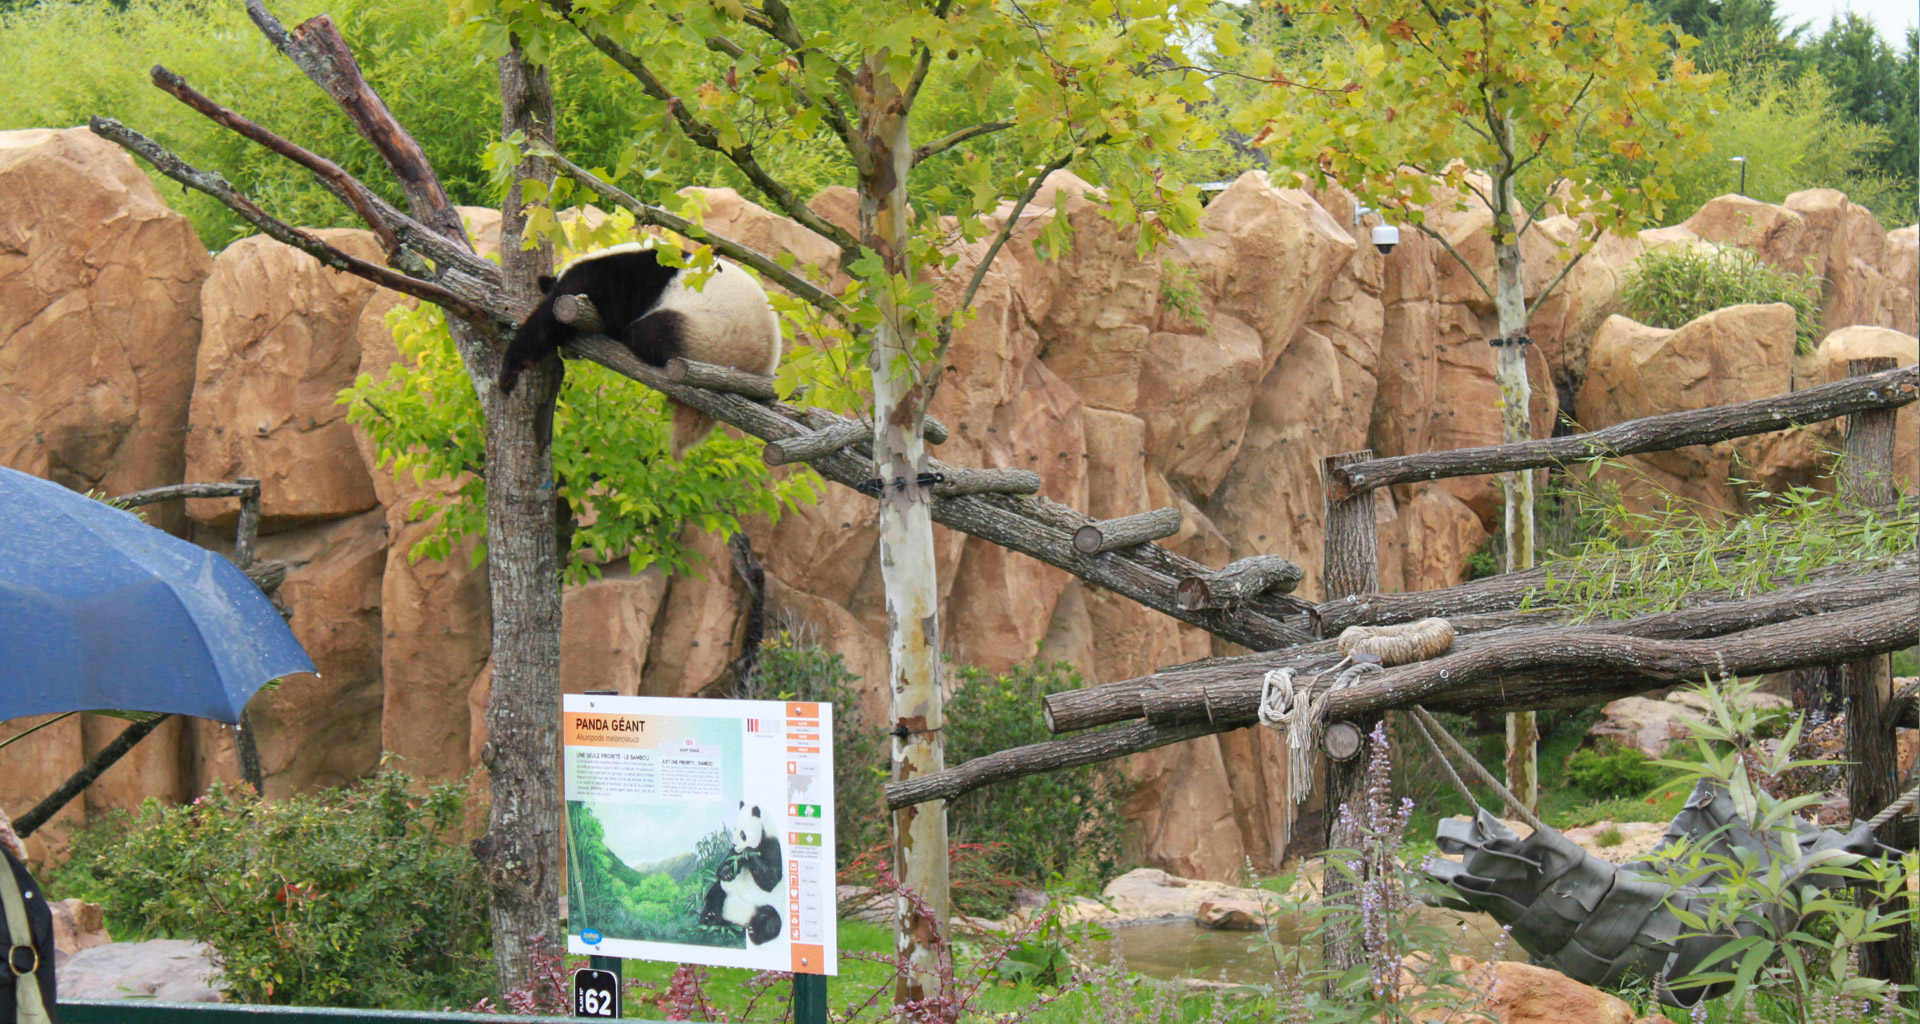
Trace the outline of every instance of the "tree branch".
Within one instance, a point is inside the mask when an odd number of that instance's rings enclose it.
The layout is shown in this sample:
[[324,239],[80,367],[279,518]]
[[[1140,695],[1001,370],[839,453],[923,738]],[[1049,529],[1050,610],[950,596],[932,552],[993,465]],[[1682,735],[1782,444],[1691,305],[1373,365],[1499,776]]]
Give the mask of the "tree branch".
[[976,124],[950,134],[942,138],[915,148],[912,158],[912,164],[916,166],[927,158],[937,155],[969,140],[1015,127],[1015,121],[994,121]]
[[214,101],[190,87],[181,76],[156,63],[149,72],[154,85],[214,122],[306,168],[334,188],[328,190],[343,198],[361,219],[379,238],[390,259],[397,257],[400,244],[392,229],[371,206],[372,191],[335,163],[293,143]]
[[752,154],[750,147],[728,147],[722,143],[715,128],[697,119],[640,57],[594,29],[575,14],[571,0],[547,0],[548,6],[563,17],[598,49],[634,78],[648,96],[667,105],[670,115],[685,136],[695,144],[725,157],[783,212],[806,227],[827,238],[842,250],[842,266],[856,257],[860,250],[859,242],[849,232],[815,213],[796,195],[762,166]]
[[[1048,176],[1066,166],[1081,147],[1074,147],[1041,168],[1017,200],[976,266],[957,304],[942,320],[937,331],[937,341],[928,382],[921,396],[920,412],[924,414],[930,406],[944,376],[945,356],[951,344],[957,316],[969,308],[999,252],[1017,229],[1021,215],[1043,186]],[[1096,145],[1107,139],[1103,134],[1090,145]]]
[[274,218],[236,190],[218,174],[198,170],[147,137],[111,119],[93,117],[89,126],[94,133],[142,157],[166,176],[218,200],[272,238],[311,255],[328,267],[352,273],[376,284],[439,305],[476,324],[498,324],[505,319],[438,284],[417,279],[341,251],[305,229],[294,227]]
[[1415,222],[1414,226],[1424,234],[1438,242],[1470,275],[1490,301],[1495,298],[1494,293],[1473,267],[1452,245],[1447,239],[1422,222]]
[[850,312],[841,300],[760,252],[664,209],[645,203],[557,153],[541,154],[561,171],[587,187],[605,200],[632,212],[641,223],[665,228],[697,241],[705,241],[717,252],[743,265],[752,267],[786,290],[824,312],[834,316],[854,330]]
[[[1583,260],[1587,252],[1575,252],[1573,256],[1559,272],[1539,293],[1533,302],[1526,307],[1524,316],[1529,318],[1541,307],[1556,287],[1560,285],[1572,270]],[[1596,242],[1605,229],[1597,225],[1588,242]]]
[[399,122],[376,91],[367,83],[351,51],[327,15],[315,16],[288,33],[264,6],[262,0],[247,0],[248,14],[269,40],[340,106],[358,131],[370,142],[390,168],[412,208],[415,217],[463,247],[471,249],[461,217],[447,195],[422,147]]

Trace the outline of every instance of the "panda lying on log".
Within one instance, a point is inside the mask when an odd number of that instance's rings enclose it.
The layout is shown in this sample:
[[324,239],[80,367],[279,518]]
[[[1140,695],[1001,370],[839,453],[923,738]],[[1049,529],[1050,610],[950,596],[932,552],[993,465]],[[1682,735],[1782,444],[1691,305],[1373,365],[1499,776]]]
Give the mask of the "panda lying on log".
[[749,945],[759,946],[778,938],[785,921],[780,909],[784,894],[781,847],[776,836],[766,831],[759,806],[749,806],[742,800],[732,836],[732,853],[716,867],[716,880],[707,890],[699,923],[712,926],[727,925],[743,929]]
[[[557,276],[538,279],[544,298],[517,329],[504,357],[498,381],[502,393],[511,394],[521,374],[557,351],[574,336],[574,328],[553,316],[553,301],[561,295],[584,295],[594,304],[609,336],[624,343],[641,361],[658,368],[677,357],[771,376],[776,371],[782,344],[779,322],[759,281],[741,267],[718,258],[704,285],[697,290],[686,282],[687,270],[662,264],[652,242],[634,242],[586,253],[561,266]],[[677,461],[715,425],[707,415],[675,403],[670,451]]]

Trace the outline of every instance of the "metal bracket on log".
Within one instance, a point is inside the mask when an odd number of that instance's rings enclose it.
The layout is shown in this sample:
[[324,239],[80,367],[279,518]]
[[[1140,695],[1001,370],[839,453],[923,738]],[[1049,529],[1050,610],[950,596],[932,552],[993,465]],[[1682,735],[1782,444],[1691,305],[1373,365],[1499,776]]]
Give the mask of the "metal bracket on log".
[[1276,555],[1259,555],[1235,561],[1216,572],[1185,576],[1179,582],[1177,592],[1181,607],[1187,610],[1234,607],[1254,596],[1268,592],[1291,593],[1304,578],[1304,571],[1297,565]]
[[1078,528],[1072,537],[1075,550],[1087,555],[1099,554],[1156,540],[1177,533],[1182,525],[1182,515],[1176,507],[1166,507],[1149,512],[1091,523]]

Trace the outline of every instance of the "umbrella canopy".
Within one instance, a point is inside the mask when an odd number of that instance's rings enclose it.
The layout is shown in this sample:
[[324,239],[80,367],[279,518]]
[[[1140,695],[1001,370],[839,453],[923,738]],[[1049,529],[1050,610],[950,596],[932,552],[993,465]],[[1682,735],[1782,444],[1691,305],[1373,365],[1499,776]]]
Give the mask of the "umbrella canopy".
[[273,678],[316,669],[275,608],[253,582],[225,558],[145,524],[134,515],[30,475],[0,467],[0,694],[0,720],[67,711],[110,709],[176,713],[233,723],[255,691]]

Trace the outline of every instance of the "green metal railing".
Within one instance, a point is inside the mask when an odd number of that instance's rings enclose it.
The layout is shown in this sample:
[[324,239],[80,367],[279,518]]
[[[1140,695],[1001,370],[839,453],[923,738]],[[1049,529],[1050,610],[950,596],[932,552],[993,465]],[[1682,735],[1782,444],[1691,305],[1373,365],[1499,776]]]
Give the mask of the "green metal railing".
[[138,999],[116,1000],[61,1000],[56,1008],[61,1024],[344,1024],[361,1021],[383,1024],[499,1024],[509,1020],[517,1024],[577,1024],[577,1018],[535,1016],[511,1017],[495,1014],[387,1010],[216,1003],[170,1003]]

